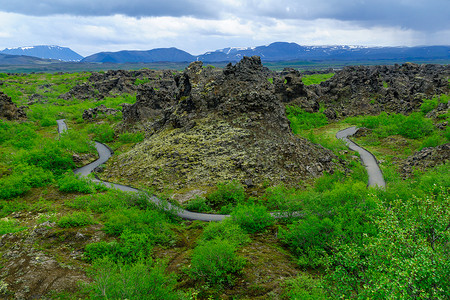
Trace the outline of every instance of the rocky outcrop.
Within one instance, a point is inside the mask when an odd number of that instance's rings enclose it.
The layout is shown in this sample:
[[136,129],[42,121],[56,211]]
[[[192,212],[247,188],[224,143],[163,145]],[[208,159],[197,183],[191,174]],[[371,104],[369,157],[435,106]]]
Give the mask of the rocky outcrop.
[[[420,65],[408,63],[402,65],[384,66],[356,66],[346,67],[341,71],[337,72],[335,76],[319,85],[309,86],[305,89],[307,94],[301,101],[316,101],[323,106],[336,112],[339,117],[343,117],[364,114],[377,114],[383,111],[401,113],[408,113],[418,110],[424,99],[449,92],[448,78],[450,74],[450,66],[434,65]],[[294,101],[295,97],[289,100]]]
[[134,105],[124,108],[123,113],[124,122],[138,122],[145,125],[148,138],[128,152],[113,158],[102,176],[108,180],[120,180],[131,183],[141,183],[178,189],[203,189],[218,182],[234,179],[258,189],[266,182],[273,183],[297,184],[300,180],[320,176],[324,171],[333,172],[337,164],[332,161],[336,158],[329,150],[293,135],[290,129],[284,105],[275,92],[274,86],[266,79],[274,75],[262,65],[259,57],[246,57],[235,65],[229,65],[222,70],[203,67],[201,62],[192,63],[184,72],[173,77],[174,88],[157,90],[145,85],[138,92],[137,101]]
[[0,118],[8,120],[15,120],[26,119],[26,115],[23,109],[23,107],[19,108],[17,107],[15,103],[13,103],[11,98],[7,95],[2,92],[0,92]]
[[66,100],[77,99],[81,100],[94,99],[100,100],[106,97],[114,97],[119,94],[129,94],[136,93],[143,81],[151,86],[154,85],[155,88],[159,88],[159,84],[163,81],[159,79],[168,77],[173,78],[172,72],[167,70],[163,71],[159,71],[145,69],[137,71],[113,70],[105,72],[94,72],[89,78],[88,82],[77,85],[68,92],[59,96],[60,98]]
[[93,108],[88,109],[83,111],[82,118],[86,121],[87,121],[91,122],[98,119],[102,119],[108,116],[118,114],[119,110],[108,108],[104,105],[100,105],[100,106]]
[[404,177],[410,177],[415,169],[421,170],[425,170],[441,164],[448,163],[450,159],[450,143],[449,143],[435,147],[428,147],[421,150],[408,157],[406,161],[402,164],[400,168],[402,173]]

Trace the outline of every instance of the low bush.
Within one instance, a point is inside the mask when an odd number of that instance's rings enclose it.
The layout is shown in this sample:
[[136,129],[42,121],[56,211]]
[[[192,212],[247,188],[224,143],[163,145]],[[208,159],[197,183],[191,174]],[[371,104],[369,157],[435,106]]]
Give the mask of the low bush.
[[60,146],[57,141],[49,141],[42,144],[41,147],[32,150],[18,159],[28,164],[37,166],[50,171],[57,176],[61,175],[69,169],[74,169],[75,167],[71,154],[63,150]]
[[213,285],[223,286],[224,284],[229,285],[233,285],[235,277],[242,269],[245,263],[245,259],[235,254],[236,246],[226,240],[218,239],[214,239],[201,244],[193,250],[191,263],[190,276],[196,280],[203,280]]
[[87,212],[73,212],[73,213],[63,216],[57,221],[57,225],[62,228],[79,227],[95,224],[95,222],[91,214]]
[[288,188],[283,185],[280,185],[267,188],[263,197],[264,201],[264,205],[270,210],[294,211],[298,211],[302,209],[302,203],[301,198],[299,194],[296,190],[292,188]]
[[296,277],[286,280],[284,284],[285,292],[282,294],[288,299],[294,299],[313,300],[318,299],[316,300],[328,299],[325,291],[322,287],[322,283],[320,279],[314,279],[311,275],[307,274],[301,274]]
[[250,241],[250,239],[245,231],[237,224],[233,223],[232,218],[227,218],[221,222],[217,222],[209,223],[207,227],[204,230],[201,239],[202,242],[207,242],[212,240],[217,239],[225,240],[236,246],[245,244]]
[[92,283],[85,286],[90,293],[89,299],[126,299],[135,300],[139,299],[146,300],[176,300],[183,299],[182,295],[175,291],[176,281],[175,277],[165,273],[165,265],[161,263],[155,263],[150,260],[141,260],[135,263],[131,264],[116,263],[105,257],[94,262],[88,273],[93,279]]
[[60,147],[68,151],[76,153],[96,153],[95,142],[91,141],[88,135],[84,131],[74,130],[68,130],[63,133],[60,138],[59,143]]
[[306,219],[298,221],[288,226],[287,230],[280,229],[280,240],[287,245],[296,256],[299,257],[299,265],[307,267],[316,267],[322,265],[325,254],[332,249],[331,245],[340,232],[336,225],[328,218],[320,219],[316,216],[308,216]]
[[58,186],[60,191],[65,192],[74,192],[87,193],[87,194],[96,192],[97,191],[104,191],[108,189],[105,186],[98,184],[92,181],[87,178],[74,174],[72,172],[68,172],[60,177],[57,181]]
[[147,235],[149,243],[153,245],[159,244],[162,245],[169,245],[173,243],[175,239],[173,232],[169,229],[168,220],[165,214],[157,211],[148,209],[146,210],[142,210],[135,208],[122,208],[120,209],[112,210],[105,214],[106,220],[104,224],[105,225],[104,229],[106,233],[116,236],[120,236],[123,232],[128,231],[132,233],[142,233]]
[[115,262],[133,263],[139,260],[150,258],[153,247],[153,242],[149,240],[148,235],[141,233],[133,233],[127,230],[120,235],[119,241],[107,242],[103,241],[86,245],[85,256],[88,260],[93,261],[102,258],[107,258]]
[[431,99],[424,99],[423,102],[420,107],[422,113],[425,114],[426,114],[431,111],[437,107],[439,103],[439,99],[436,97],[435,97]]
[[114,131],[109,124],[105,123],[101,124],[93,124],[88,127],[88,132],[94,134],[94,139],[99,142],[104,143],[108,143],[113,141],[115,135]]
[[212,209],[208,204],[208,202],[206,198],[198,196],[194,197],[196,198],[190,200],[185,204],[185,208],[190,211],[205,213],[213,211],[212,210]]
[[223,182],[217,184],[217,190],[208,195],[207,198],[213,206],[218,207],[229,204],[234,204],[241,203],[245,200],[245,196],[244,187],[237,181],[231,181],[229,182]]
[[21,195],[25,193],[31,189],[30,185],[25,184],[23,176],[19,174],[14,174],[12,175],[11,175],[0,178],[0,199],[8,199],[16,197]]
[[261,231],[267,227],[273,225],[274,219],[267,210],[266,206],[258,205],[251,205],[247,206],[243,205],[238,205],[232,213],[231,216],[234,222],[236,223],[248,233],[255,233]]

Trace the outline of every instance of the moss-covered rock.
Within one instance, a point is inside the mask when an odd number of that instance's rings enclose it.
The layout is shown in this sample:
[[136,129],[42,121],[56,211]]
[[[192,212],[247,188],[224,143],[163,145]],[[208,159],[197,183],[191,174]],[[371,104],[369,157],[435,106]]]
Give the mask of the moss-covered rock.
[[263,67],[258,56],[244,59],[234,66],[230,64],[222,71],[202,67],[200,62],[193,63],[182,73],[174,77],[176,89],[155,91],[152,87],[148,87],[146,92],[143,88],[138,95],[136,104],[124,111],[124,122],[136,122],[144,124],[148,138],[130,150],[112,159],[103,175],[106,180],[124,182],[128,184],[150,186],[178,190],[207,189],[220,181],[237,180],[243,183],[250,182],[257,188],[265,183],[294,185],[305,179],[320,176],[324,171],[333,172],[335,165],[333,161],[335,157],[329,150],[294,136],[290,129],[284,106],[279,98],[275,94],[274,86],[266,80],[271,71]]

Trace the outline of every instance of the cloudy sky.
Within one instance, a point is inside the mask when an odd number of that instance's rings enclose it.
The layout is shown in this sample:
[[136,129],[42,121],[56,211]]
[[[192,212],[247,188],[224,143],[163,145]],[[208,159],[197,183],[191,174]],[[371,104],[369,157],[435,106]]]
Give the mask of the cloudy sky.
[[237,47],[258,46],[277,41],[295,42],[304,45],[357,45],[382,46],[450,45],[450,0],[240,0],[75,0],[0,0],[0,48],[37,45],[57,45],[69,47],[84,56],[103,51],[136,50],[146,50],[163,47],[177,47],[193,54],[197,54],[230,46]]

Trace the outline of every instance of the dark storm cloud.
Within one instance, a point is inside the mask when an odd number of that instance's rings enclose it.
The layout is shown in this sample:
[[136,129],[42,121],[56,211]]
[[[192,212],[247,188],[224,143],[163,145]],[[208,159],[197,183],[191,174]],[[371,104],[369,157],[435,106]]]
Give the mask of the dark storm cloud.
[[208,0],[164,0],[160,1],[150,0],[0,0],[0,11],[13,12],[26,15],[43,16],[61,14],[80,16],[108,16],[118,14],[134,17],[163,16],[179,17],[184,16],[190,16],[200,19],[222,19],[232,16],[247,20],[260,20],[264,18],[309,20],[330,19],[355,22],[365,27],[380,26],[408,28],[422,31],[445,30],[450,27],[450,0]]
[[164,0],[160,1],[148,0],[0,0],[0,11],[10,12],[35,16],[46,16],[50,15],[63,14],[79,16],[109,16],[119,14],[135,17],[158,16],[170,16],[177,17],[181,16],[212,17],[215,10],[206,2],[198,0]]
[[344,21],[351,21],[360,23],[366,26],[397,26],[406,28],[426,30],[429,29],[448,29],[450,25],[450,0],[304,0],[296,1],[286,0],[270,1],[252,0],[247,3],[248,7],[252,7],[261,15],[269,16],[281,19],[334,19]]

